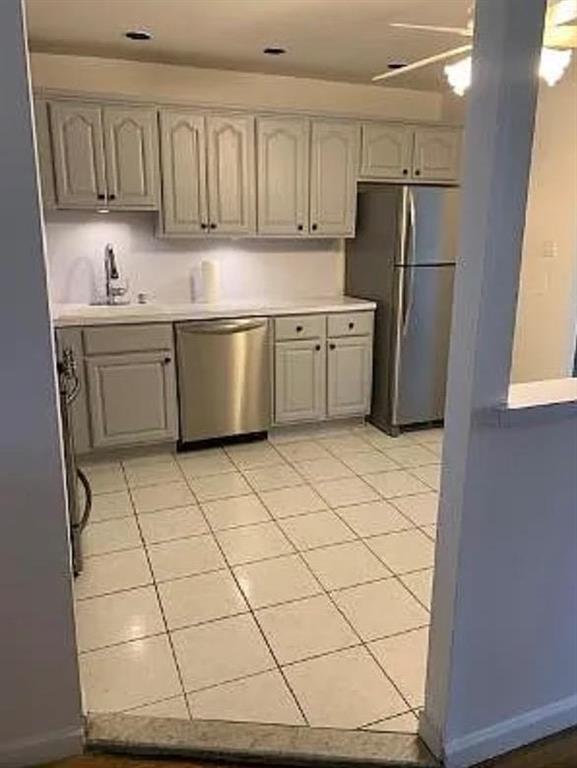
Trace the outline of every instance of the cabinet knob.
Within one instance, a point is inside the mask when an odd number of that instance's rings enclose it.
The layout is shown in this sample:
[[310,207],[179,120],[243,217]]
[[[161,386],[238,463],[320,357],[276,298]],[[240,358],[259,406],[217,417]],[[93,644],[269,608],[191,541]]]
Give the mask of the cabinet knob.
[[420,176],[421,174],[421,170],[416,168],[414,172],[415,176]]
[[317,352],[321,350],[321,346],[320,344],[316,344],[315,347],[315,351],[317,351]]
[[105,194],[101,193],[99,194],[97,194],[97,199],[100,200],[105,200],[106,198]]
[[208,224],[205,222],[200,222],[202,223],[200,225],[201,229],[206,230],[208,228]]
[[170,364],[172,361],[171,357],[170,357],[166,356],[168,357],[163,358],[163,364],[166,365]]
[[336,345],[334,343],[330,343],[329,345],[329,349],[331,350],[335,350],[336,349]]
[[402,170],[402,174],[405,176],[409,175],[408,174],[408,170],[409,169],[405,168]]
[[110,200],[115,200],[116,198],[116,194],[110,194],[109,197]]
[[315,231],[318,229],[318,225],[315,223],[313,223],[311,228],[314,232]]
[[215,229],[217,228],[217,224],[215,223],[210,223],[210,229],[214,230]]
[[297,230],[299,231],[303,231],[304,227],[303,228],[303,224],[298,224],[297,226]]
[[354,322],[349,322],[348,325],[349,330],[355,329],[354,328]]
[[299,333],[303,331],[303,326],[301,325],[297,325],[296,328],[296,332],[300,332]]

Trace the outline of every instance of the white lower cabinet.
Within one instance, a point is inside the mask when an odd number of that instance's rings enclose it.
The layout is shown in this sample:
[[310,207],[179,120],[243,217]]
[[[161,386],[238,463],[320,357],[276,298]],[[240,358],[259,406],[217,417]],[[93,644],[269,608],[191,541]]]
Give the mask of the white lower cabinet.
[[327,343],[327,418],[342,417],[368,413],[370,404],[372,357],[372,339],[369,335],[359,337],[330,339]]
[[[278,317],[275,321],[275,336],[274,365],[275,397],[274,420],[276,425],[365,415],[369,412],[372,380],[372,337],[373,313],[353,312],[324,315]],[[328,328],[329,340],[325,336]],[[302,334],[309,337],[301,339]]]
[[101,448],[176,439],[178,432],[176,406],[175,369],[172,353],[165,350],[91,356],[86,359],[86,366],[92,448]]
[[277,342],[275,346],[275,422],[279,424],[295,422],[319,420],[323,418],[325,407],[325,353],[324,344],[318,339],[311,340]]

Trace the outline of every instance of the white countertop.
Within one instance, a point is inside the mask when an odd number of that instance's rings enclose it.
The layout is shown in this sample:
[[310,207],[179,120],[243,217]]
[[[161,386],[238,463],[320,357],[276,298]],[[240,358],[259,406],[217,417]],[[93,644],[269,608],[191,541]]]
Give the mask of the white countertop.
[[574,420],[577,416],[577,378],[559,379],[510,384],[507,402],[487,409],[483,412],[483,418],[489,423],[504,427],[511,427],[537,423],[546,423],[570,419]]
[[508,408],[514,409],[543,406],[561,403],[568,403],[577,401],[577,378],[565,378],[561,379],[549,380],[512,384],[509,389]]
[[55,327],[87,326],[96,325],[172,322],[186,320],[200,320],[257,316],[271,316],[359,311],[370,311],[376,308],[375,302],[342,296],[283,299],[259,299],[211,304],[206,303],[168,304],[151,303],[143,305],[135,304],[112,306],[98,306],[82,304],[52,304],[52,319]]

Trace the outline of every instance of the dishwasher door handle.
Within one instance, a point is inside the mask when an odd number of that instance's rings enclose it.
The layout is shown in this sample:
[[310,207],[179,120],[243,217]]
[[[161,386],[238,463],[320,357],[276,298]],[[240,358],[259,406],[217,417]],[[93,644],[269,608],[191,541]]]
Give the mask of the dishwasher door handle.
[[221,321],[210,321],[204,322],[194,321],[190,323],[180,324],[177,327],[179,333],[192,334],[227,334],[247,331],[267,326],[267,319],[258,320],[243,320]]

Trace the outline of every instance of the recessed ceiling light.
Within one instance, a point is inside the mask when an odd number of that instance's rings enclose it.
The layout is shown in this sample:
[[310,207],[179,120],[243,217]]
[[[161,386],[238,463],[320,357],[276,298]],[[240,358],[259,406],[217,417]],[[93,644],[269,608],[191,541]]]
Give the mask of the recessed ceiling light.
[[134,41],[147,41],[151,40],[153,36],[151,32],[141,29],[136,30],[129,30],[124,33],[124,36],[128,39]]
[[284,54],[287,52],[285,48],[278,46],[268,46],[264,48],[263,53],[267,55],[274,56],[279,56]]
[[389,70],[395,70],[403,68],[407,66],[407,62],[403,61],[392,61],[387,64]]

